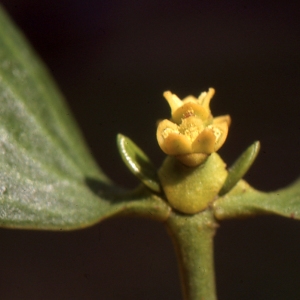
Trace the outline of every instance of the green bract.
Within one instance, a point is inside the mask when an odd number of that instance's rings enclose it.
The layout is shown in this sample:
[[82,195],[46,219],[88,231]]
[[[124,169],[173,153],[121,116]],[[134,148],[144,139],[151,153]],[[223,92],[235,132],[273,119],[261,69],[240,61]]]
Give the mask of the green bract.
[[134,175],[138,177],[146,186],[155,192],[160,192],[160,186],[159,181],[155,167],[145,153],[134,143],[129,138],[122,135],[118,134],[117,138],[117,142],[118,148],[122,158],[126,165]]

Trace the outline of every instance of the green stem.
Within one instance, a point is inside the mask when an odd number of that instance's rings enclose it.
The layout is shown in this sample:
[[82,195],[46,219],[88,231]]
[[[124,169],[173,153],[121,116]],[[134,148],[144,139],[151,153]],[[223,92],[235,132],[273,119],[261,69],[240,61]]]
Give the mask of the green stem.
[[181,215],[177,213],[172,213],[166,223],[169,232],[174,243],[179,263],[184,300],[216,300],[215,278],[214,274],[213,253],[213,239],[217,225],[210,210],[208,210],[192,216],[186,215]]

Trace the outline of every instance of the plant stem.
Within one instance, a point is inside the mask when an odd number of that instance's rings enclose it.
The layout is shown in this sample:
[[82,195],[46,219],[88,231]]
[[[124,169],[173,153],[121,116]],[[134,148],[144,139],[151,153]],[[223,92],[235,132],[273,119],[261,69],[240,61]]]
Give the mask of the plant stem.
[[169,232],[172,238],[176,251],[179,264],[184,300],[216,300],[215,278],[214,274],[213,253],[213,239],[217,225],[211,211],[207,210],[192,216],[184,215],[174,212],[172,213],[166,223]]

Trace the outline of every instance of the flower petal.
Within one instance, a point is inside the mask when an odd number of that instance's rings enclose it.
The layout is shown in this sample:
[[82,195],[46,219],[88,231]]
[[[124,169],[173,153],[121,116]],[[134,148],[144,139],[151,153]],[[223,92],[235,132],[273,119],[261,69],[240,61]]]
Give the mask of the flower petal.
[[229,115],[222,115],[224,116],[215,117],[213,120],[213,125],[221,123],[227,123],[227,126],[230,126],[231,122],[231,119]]
[[171,109],[171,114],[173,114],[177,109],[183,105],[182,101],[179,99],[177,95],[173,94],[169,91],[165,91],[163,94],[164,97],[168,102]]
[[208,128],[206,128],[201,132],[195,140],[192,145],[193,153],[204,153],[209,154],[213,152],[214,152],[215,146],[216,138],[212,129]]
[[[216,136],[215,152],[216,151],[224,144],[228,134],[228,129],[231,122],[231,119],[229,115],[224,115],[226,116],[222,116],[215,118],[214,118],[212,127]],[[217,133],[218,131],[218,135]]]
[[209,104],[210,106],[210,102],[215,93],[215,89],[211,88],[209,88],[208,92],[204,94],[205,93],[201,93],[199,97],[198,98],[198,103],[203,106],[206,110],[210,111]]
[[192,95],[190,95],[188,96],[183,99],[182,100],[183,104],[189,102],[191,102],[198,103],[198,99]]
[[166,154],[171,155],[180,155],[190,153],[192,152],[191,141],[185,136],[179,133],[177,125],[173,123],[168,120],[163,120],[163,121],[159,123],[157,131],[157,139],[160,147]]
[[182,120],[183,119],[187,118],[190,116],[196,116],[202,120],[202,121],[206,122],[210,119],[211,115],[209,110],[207,110],[203,107],[197,103],[193,102],[186,102],[174,112],[172,112],[172,119],[175,123],[180,124]]

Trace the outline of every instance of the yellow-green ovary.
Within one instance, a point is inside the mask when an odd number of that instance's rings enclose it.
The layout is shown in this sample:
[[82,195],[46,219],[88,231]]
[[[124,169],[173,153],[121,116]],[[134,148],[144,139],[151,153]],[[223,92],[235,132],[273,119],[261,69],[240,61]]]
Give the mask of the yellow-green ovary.
[[190,214],[195,214],[205,209],[214,201],[223,185],[227,176],[226,165],[217,153],[212,153],[202,165],[193,168],[184,166],[183,164],[174,157],[168,156],[163,163],[163,164],[158,173],[165,194],[170,205],[175,209],[183,213]]

